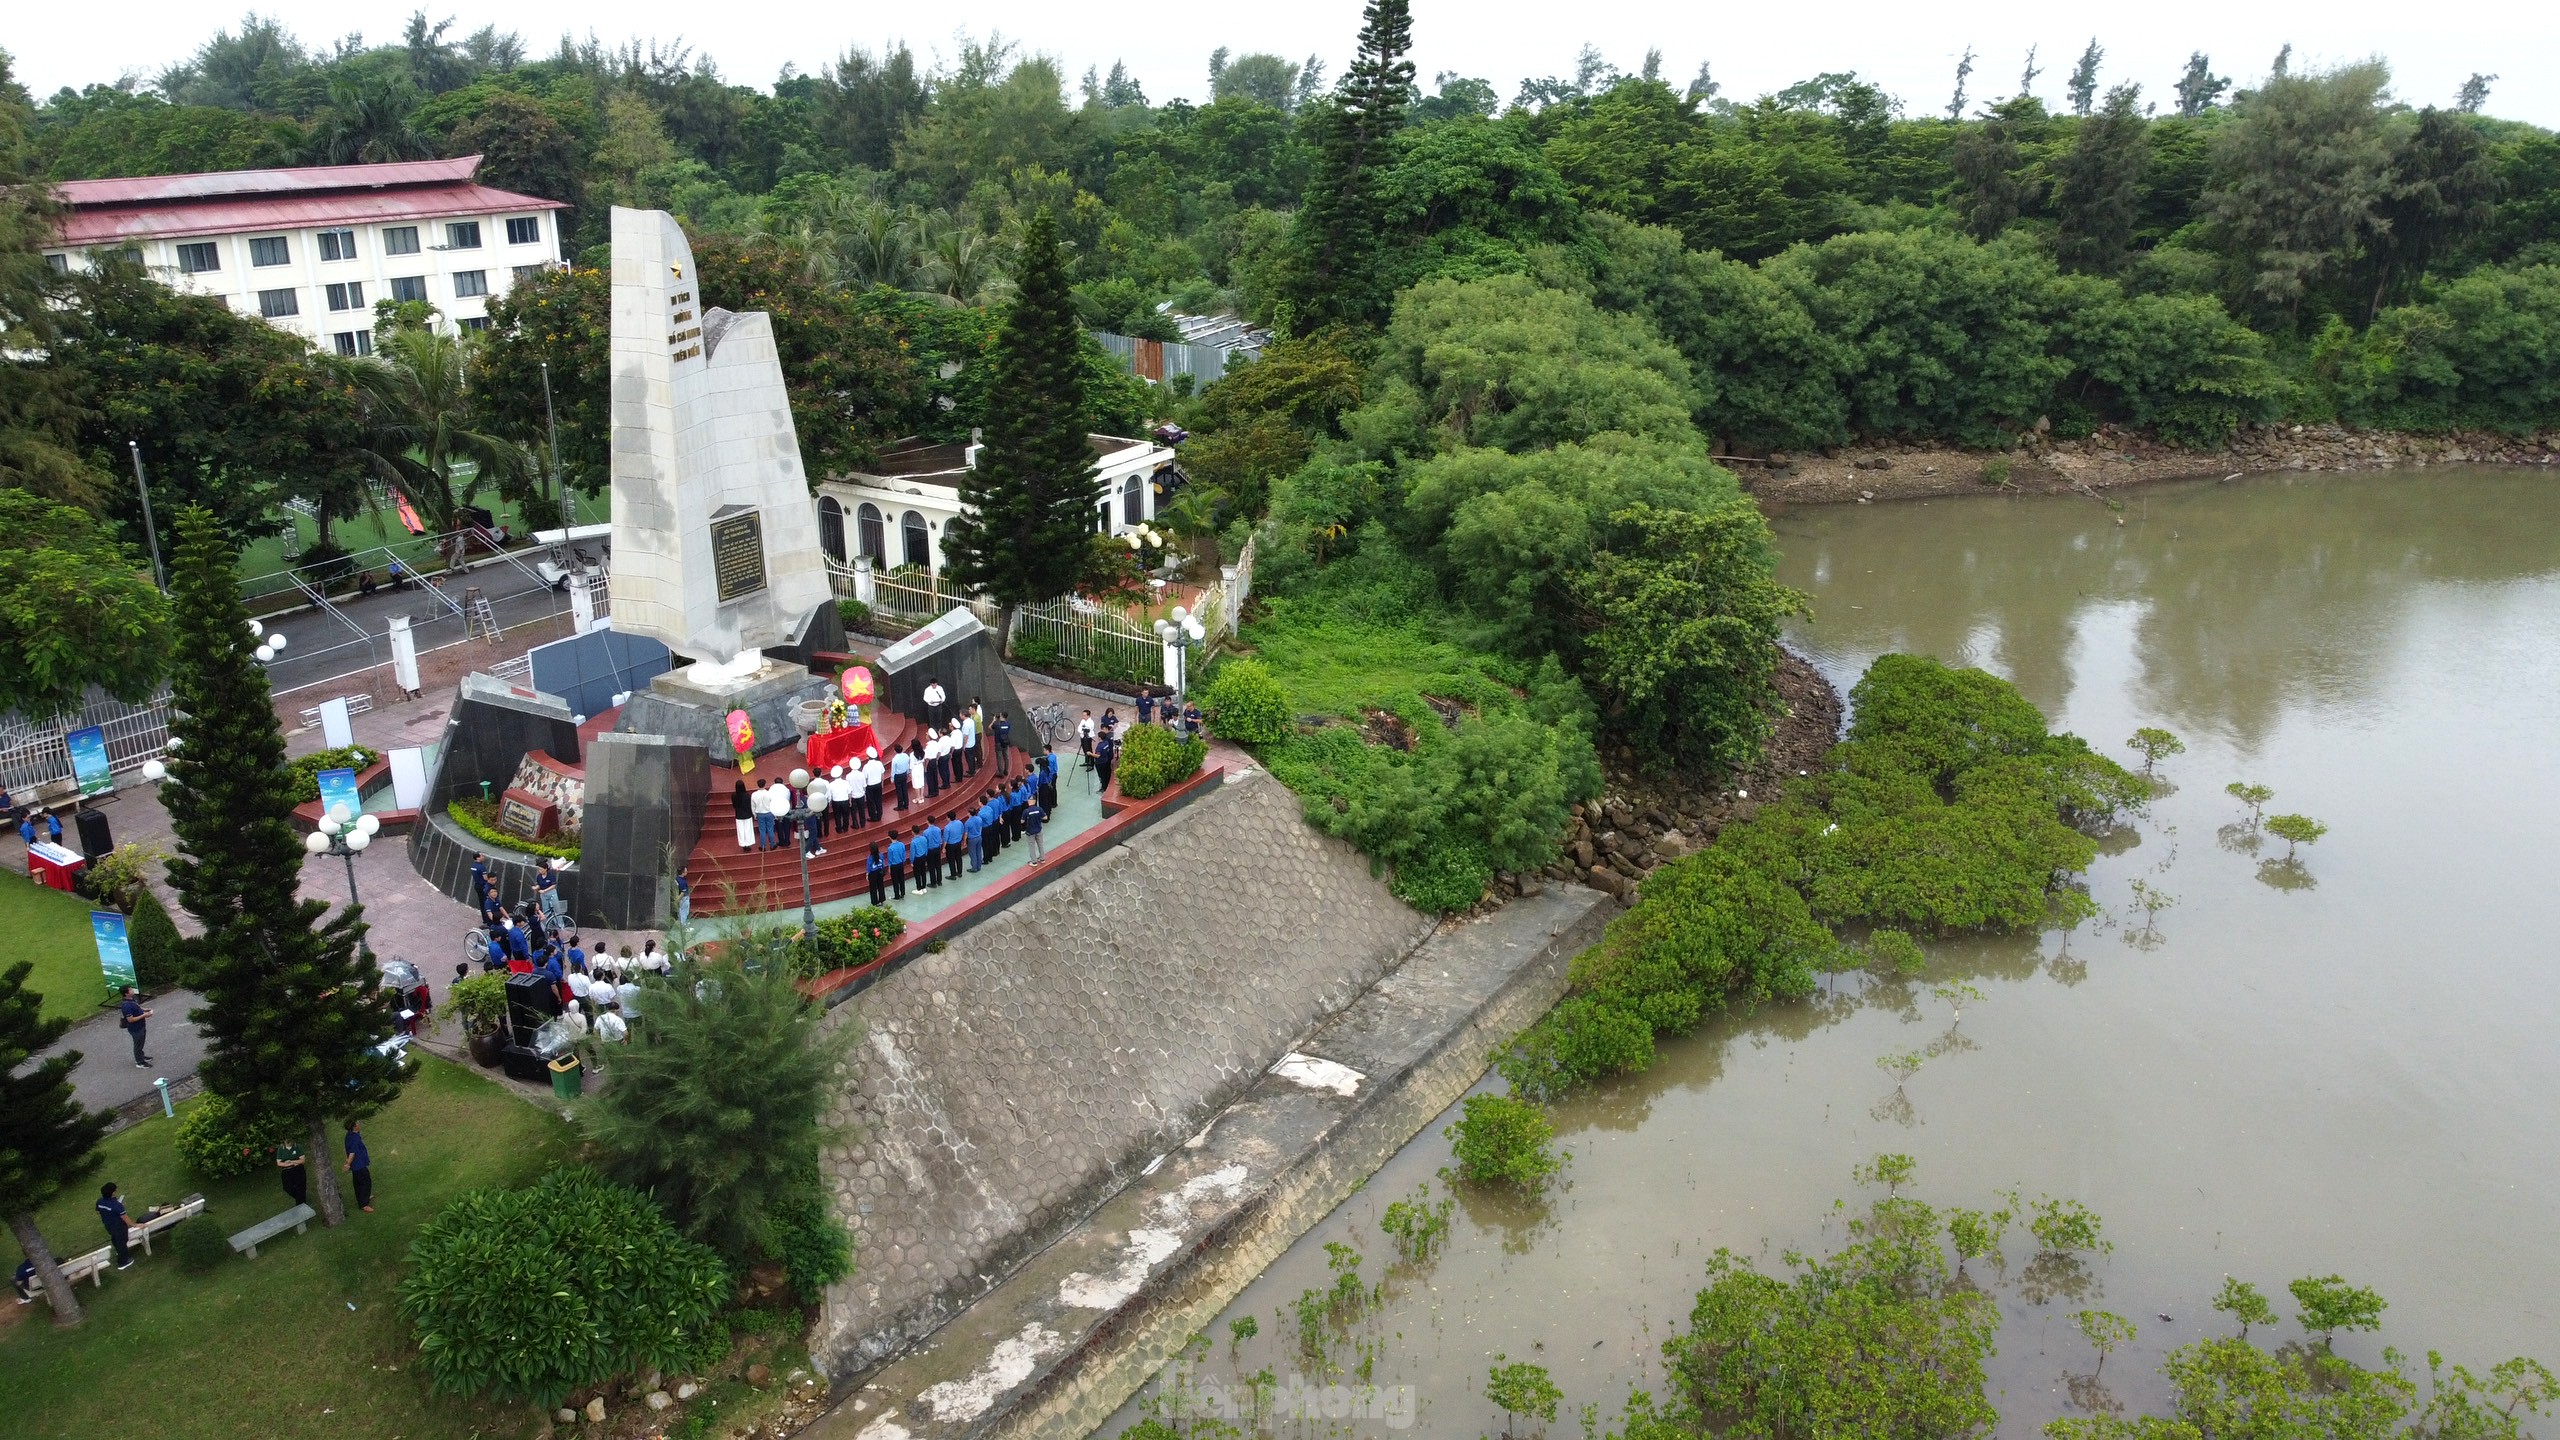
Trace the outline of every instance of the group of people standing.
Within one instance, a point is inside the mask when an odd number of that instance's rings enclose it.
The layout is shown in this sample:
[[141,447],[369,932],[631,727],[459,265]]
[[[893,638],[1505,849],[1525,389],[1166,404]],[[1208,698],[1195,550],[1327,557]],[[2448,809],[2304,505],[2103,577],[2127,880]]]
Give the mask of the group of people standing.
[[[1098,721],[1089,708],[1081,714],[1077,727],[1080,748],[1087,766],[1096,772],[1098,788],[1107,792],[1121,752],[1121,719],[1116,710],[1107,706]],[[1188,738],[1198,738],[1203,725],[1203,714],[1196,703],[1179,704],[1171,693],[1159,697],[1155,687],[1143,687],[1136,700],[1137,724],[1148,725],[1161,721],[1165,728]]]
[[1028,842],[1033,865],[1045,861],[1044,831],[1057,803],[1055,756],[1045,752],[1023,775],[987,793],[975,810],[953,812],[905,831],[892,831],[887,843],[873,842],[865,864],[871,904],[882,905],[892,898],[905,898],[910,880],[919,891],[935,888],[962,874],[977,872],[1011,844]]

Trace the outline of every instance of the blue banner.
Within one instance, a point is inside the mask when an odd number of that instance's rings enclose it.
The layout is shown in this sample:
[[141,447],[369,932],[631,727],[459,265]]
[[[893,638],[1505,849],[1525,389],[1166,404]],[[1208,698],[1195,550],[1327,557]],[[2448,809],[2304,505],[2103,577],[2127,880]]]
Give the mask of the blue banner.
[[355,779],[356,772],[351,767],[318,771],[316,778],[324,817],[340,805],[345,805],[350,821],[363,813],[362,801]]
[[126,915],[111,911],[91,911],[93,935],[105,977],[111,991],[120,992],[121,988],[138,982],[129,942]]
[[101,793],[113,789],[111,766],[102,727],[91,726],[69,732],[65,736],[75,780],[81,793],[85,795]]

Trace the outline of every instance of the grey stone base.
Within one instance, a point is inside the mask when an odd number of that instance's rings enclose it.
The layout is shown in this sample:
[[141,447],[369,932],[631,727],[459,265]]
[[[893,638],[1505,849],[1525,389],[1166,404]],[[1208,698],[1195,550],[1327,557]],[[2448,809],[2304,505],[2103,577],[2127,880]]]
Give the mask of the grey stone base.
[[656,676],[648,690],[633,693],[617,718],[613,733],[662,736],[674,744],[700,746],[711,756],[724,759],[734,754],[728,739],[726,717],[732,709],[745,709],[757,736],[758,754],[795,745],[801,739],[789,712],[798,699],[823,697],[832,689],[829,680],[794,668],[735,687],[703,687],[685,679],[681,670]]
[[1596,890],[1564,886],[1526,897],[1480,922],[1434,935],[1401,964],[1295,1045],[1289,1073],[1267,1070],[1213,1120],[919,1346],[866,1376],[837,1372],[838,1407],[801,1432],[805,1440],[958,1440],[962,1437],[1084,1437],[1122,1405],[1268,1265],[1469,1089],[1499,1047],[1562,996],[1570,959],[1594,940],[1617,906]]

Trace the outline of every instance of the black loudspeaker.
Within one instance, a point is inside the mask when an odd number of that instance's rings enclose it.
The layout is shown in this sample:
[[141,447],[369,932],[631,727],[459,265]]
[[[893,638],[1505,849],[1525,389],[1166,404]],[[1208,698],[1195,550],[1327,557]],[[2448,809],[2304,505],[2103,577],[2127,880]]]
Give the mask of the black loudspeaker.
[[502,1055],[502,1071],[511,1078],[537,1085],[546,1083],[549,1078],[546,1064],[532,1048],[523,1045],[507,1046]]
[[507,979],[508,1015],[517,1045],[529,1046],[535,1030],[562,1011],[557,982],[537,974],[511,974]]
[[77,832],[84,857],[94,863],[114,850],[107,817],[98,810],[81,810],[76,815]]

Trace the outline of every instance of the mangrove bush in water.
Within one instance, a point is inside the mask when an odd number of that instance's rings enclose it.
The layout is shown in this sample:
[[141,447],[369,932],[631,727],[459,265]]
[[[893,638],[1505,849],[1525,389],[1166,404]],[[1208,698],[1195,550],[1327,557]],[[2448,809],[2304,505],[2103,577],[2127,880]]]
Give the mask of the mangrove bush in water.
[[[2088,916],[2092,904],[2071,882],[2096,855],[2087,828],[2109,823],[2143,803],[2145,783],[2074,736],[2050,732],[2041,714],[2004,680],[1911,655],[1879,658],[1851,693],[1856,720],[1822,772],[1795,782],[1782,800],[1727,828],[1707,850],[1663,866],[1646,881],[1639,902],[1575,962],[1569,997],[1511,1045],[1499,1064],[1516,1093],[1547,1098],[1599,1077],[1648,1066],[1656,1035],[1687,1031],[1710,1013],[1810,994],[1817,972],[1846,968],[1834,925],[1871,924],[1934,933],[2017,930]],[[1899,951],[1904,937],[1884,932],[1871,944]]]

